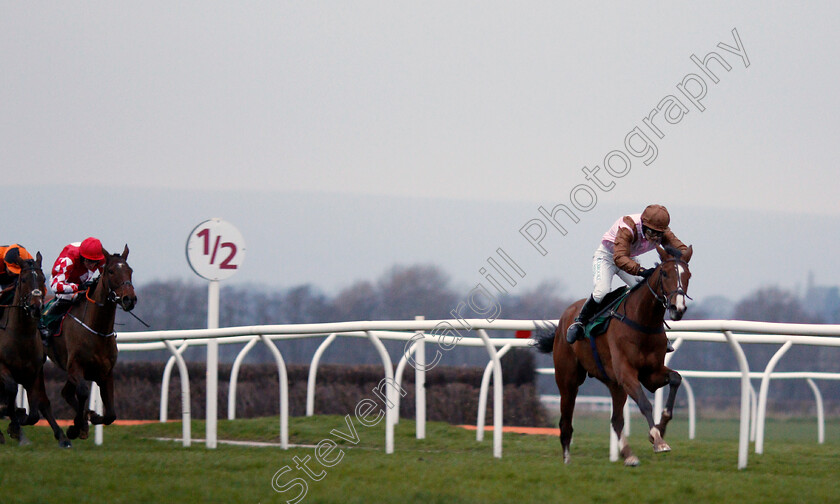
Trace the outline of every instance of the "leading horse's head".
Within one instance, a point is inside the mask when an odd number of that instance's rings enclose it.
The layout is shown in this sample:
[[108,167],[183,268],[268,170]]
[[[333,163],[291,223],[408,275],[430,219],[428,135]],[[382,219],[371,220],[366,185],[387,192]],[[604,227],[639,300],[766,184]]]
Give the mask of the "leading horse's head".
[[46,291],[45,280],[45,276],[42,270],[42,256],[38,251],[35,259],[21,259],[16,263],[21,269],[18,279],[18,288],[20,292],[19,302],[25,313],[30,317],[36,320],[40,318],[44,303],[44,299]]
[[689,270],[688,263],[693,253],[693,249],[691,245],[685,254],[667,245],[666,247],[656,247],[662,262],[658,267],[659,273],[659,284],[658,289],[660,300],[668,311],[671,320],[677,321],[682,318],[687,308],[686,299],[690,299],[687,294],[688,285],[691,274]]
[[118,304],[126,311],[130,311],[136,306],[137,298],[132,282],[132,277],[133,271],[126,261],[129,253],[128,245],[126,245],[122,254],[111,254],[104,250],[102,251],[106,257],[105,265],[103,269],[102,280],[105,286],[108,290],[108,299]]

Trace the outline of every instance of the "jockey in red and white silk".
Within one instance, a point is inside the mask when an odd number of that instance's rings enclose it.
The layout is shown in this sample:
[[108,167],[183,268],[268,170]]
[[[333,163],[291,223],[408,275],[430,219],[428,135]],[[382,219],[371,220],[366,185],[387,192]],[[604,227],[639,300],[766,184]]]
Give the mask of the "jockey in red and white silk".
[[74,298],[79,289],[81,284],[91,281],[98,277],[104,264],[104,256],[101,243],[98,239],[90,237],[80,242],[76,242],[66,245],[56,260],[52,269],[50,287],[56,294],[56,298],[70,300]]

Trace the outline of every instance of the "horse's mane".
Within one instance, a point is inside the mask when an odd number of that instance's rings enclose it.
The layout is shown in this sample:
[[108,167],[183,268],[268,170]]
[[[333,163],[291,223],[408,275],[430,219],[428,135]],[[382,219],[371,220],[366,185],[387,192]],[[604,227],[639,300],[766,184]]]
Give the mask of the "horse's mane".
[[[670,245],[665,245],[663,247],[667,254],[679,260],[683,255],[682,251]],[[645,284],[645,280],[644,280],[637,283],[631,287],[629,292],[633,292]],[[659,268],[662,263],[655,263],[655,268]]]
[[680,250],[670,245],[665,245],[663,248],[669,255],[674,257],[677,259],[681,259],[683,252]]

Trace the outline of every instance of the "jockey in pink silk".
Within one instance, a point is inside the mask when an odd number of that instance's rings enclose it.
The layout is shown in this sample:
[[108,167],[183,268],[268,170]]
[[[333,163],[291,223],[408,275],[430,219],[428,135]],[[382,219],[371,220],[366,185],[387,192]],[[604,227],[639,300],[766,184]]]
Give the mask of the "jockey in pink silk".
[[637,260],[638,256],[654,249],[660,245],[669,245],[683,252],[687,252],[687,247],[676,237],[669,227],[670,215],[664,206],[654,204],[646,207],[642,213],[627,215],[617,220],[603,236],[600,244],[593,256],[593,291],[582,307],[580,313],[568,330],[566,336],[567,342],[571,344],[584,337],[584,327],[598,309],[599,304],[610,291],[613,277],[617,274],[629,287],[635,285],[654,270],[641,267]]

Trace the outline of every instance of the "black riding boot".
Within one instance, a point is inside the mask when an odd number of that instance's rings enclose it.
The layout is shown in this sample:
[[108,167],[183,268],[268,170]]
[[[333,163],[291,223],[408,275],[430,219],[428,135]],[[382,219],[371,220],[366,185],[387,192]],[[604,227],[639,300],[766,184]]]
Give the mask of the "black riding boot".
[[595,313],[599,303],[594,300],[591,295],[589,297],[582,307],[580,313],[575,319],[574,323],[567,329],[566,339],[569,344],[572,344],[576,341],[584,338],[584,327]]
[[57,298],[49,302],[39,321],[38,328],[41,335],[42,343],[45,348],[49,346],[52,338],[52,334],[60,321],[72,305],[72,301]]
[[45,325],[43,323],[39,323],[38,328],[44,348],[48,347],[50,342],[51,332],[49,328]]

